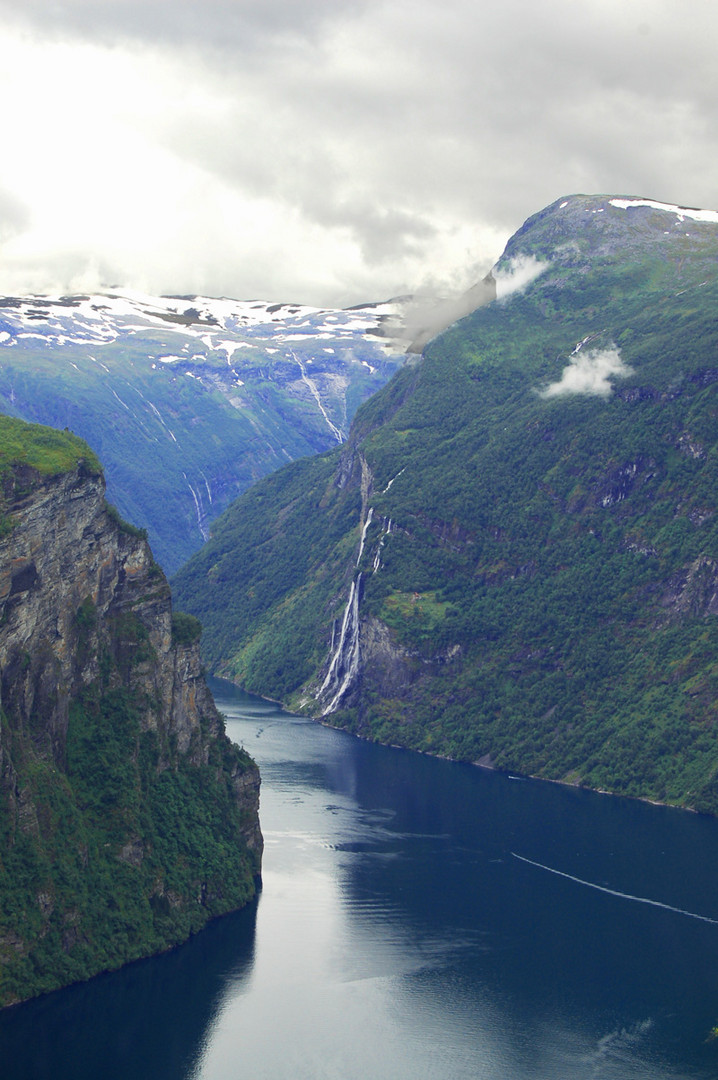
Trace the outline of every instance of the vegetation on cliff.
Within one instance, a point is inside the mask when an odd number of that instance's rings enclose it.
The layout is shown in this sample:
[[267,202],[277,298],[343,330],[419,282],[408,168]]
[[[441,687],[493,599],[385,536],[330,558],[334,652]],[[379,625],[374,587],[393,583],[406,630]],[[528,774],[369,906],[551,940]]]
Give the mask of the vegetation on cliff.
[[283,700],[371,738],[504,768],[718,812],[718,747],[715,730],[718,683],[718,327],[718,224],[664,209],[603,198],[572,197],[538,214],[517,233],[495,271],[501,299],[458,323],[428,346],[419,365],[406,368],[358,411],[347,447],[289,467],[250,490],[218,521],[210,541],[175,579],[180,602],[206,624],[206,661],[251,690]]
[[259,782],[256,767],[244,751],[230,743],[200,671],[197,619],[172,612],[168,585],[138,530],[122,529],[103,501],[104,484],[95,459],[75,437],[0,418],[0,438],[6,451],[2,478],[5,515],[11,526],[0,547],[0,1007],[171,947],[202,927],[212,917],[240,907],[253,896],[261,851],[257,812]]
[[0,880],[0,1005],[31,997],[178,944],[215,916],[242,906],[252,898],[257,864],[240,843],[244,819],[232,788],[231,771],[248,762],[232,747],[215,745],[206,764],[194,766],[182,755],[171,763],[161,763],[160,741],[154,731],[142,731],[141,710],[128,691],[104,689],[100,681],[71,706],[65,770],[35,755],[12,738],[10,722],[2,719],[19,767],[21,806],[35,808],[30,822],[2,813]]
[[56,475],[67,472],[82,463],[88,472],[97,475],[101,472],[101,465],[96,455],[83,440],[69,432],[62,432],[37,424],[30,424],[10,416],[0,415],[0,473],[6,473],[24,464],[44,475]]

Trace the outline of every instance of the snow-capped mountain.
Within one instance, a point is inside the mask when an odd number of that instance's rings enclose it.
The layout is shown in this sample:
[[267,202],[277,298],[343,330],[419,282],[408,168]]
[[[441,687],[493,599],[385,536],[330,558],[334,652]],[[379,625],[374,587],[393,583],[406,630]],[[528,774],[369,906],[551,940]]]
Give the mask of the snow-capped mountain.
[[407,301],[402,299],[347,309],[320,309],[303,305],[197,297],[155,297],[126,291],[97,295],[0,297],[0,409],[25,419],[73,429],[87,440],[105,461],[110,496],[132,523],[147,528],[157,557],[171,573],[208,535],[209,524],[247,484],[290,460],[342,443],[357,406],[389,378],[403,361],[405,344],[390,336]]
[[144,334],[151,330],[180,335],[174,340],[182,355],[161,357],[165,362],[220,351],[231,357],[237,348],[283,347],[290,343],[307,343],[309,338],[334,343],[350,343],[359,334],[390,335],[383,327],[399,316],[406,301],[402,299],[344,309],[323,309],[301,305],[191,296],[155,297],[133,291],[94,295],[0,297],[0,343],[6,345],[34,339],[50,346],[71,344],[99,345],[112,343],[125,336]]

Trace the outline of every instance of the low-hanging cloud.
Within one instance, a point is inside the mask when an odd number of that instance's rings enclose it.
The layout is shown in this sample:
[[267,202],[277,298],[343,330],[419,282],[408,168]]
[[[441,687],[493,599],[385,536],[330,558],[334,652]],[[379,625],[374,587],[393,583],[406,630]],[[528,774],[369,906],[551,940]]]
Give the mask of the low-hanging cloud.
[[500,300],[524,289],[546,271],[551,264],[547,261],[539,260],[530,255],[519,255],[501,264],[500,268],[494,270],[493,275],[496,288],[496,298]]
[[401,345],[409,353],[420,353],[429,342],[442,331],[465,316],[496,299],[496,287],[491,271],[467,289],[456,290],[447,295],[427,285],[405,300],[400,315],[384,324],[384,332],[386,337]]
[[632,370],[623,360],[617,347],[612,346],[603,349],[580,352],[571,357],[568,365],[564,368],[560,379],[539,392],[539,396],[546,399],[561,396],[580,394],[607,397],[614,391],[610,379],[624,377],[632,374]]
[[550,262],[539,260],[532,256],[523,254],[504,261],[468,288],[452,294],[440,296],[428,290],[420,291],[413,296],[413,301],[403,312],[401,326],[391,327],[392,335],[408,343],[407,352],[420,352],[431,339],[458,320],[495,300],[503,300],[525,289],[550,267]]

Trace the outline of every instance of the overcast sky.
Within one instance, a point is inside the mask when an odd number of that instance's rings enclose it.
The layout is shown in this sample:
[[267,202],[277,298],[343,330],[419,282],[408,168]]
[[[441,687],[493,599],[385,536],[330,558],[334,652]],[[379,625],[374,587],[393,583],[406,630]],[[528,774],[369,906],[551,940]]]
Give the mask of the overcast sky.
[[713,209],[718,206],[718,4],[703,0],[415,0],[0,0],[2,125],[0,164],[0,293],[78,291],[107,287],[346,305],[427,288],[464,288],[483,275],[527,216],[565,194],[607,192]]

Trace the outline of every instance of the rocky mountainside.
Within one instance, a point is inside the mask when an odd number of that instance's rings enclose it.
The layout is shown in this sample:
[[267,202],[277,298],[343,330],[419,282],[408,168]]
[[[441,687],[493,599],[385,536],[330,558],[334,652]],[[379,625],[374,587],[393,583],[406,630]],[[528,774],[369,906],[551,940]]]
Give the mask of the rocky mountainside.
[[173,614],[169,587],[141,532],[126,524],[104,498],[105,484],[97,459],[79,439],[5,417],[0,419],[0,1005],[6,1005],[169,947],[203,926],[211,917],[240,907],[252,897],[263,851],[258,821],[259,774],[250,757],[229,742],[201,672],[196,619]]
[[507,769],[718,812],[718,620],[718,214],[628,198],[571,196],[534,215],[516,234],[492,273],[497,298],[445,331],[358,411],[345,447],[287,467],[249,490],[216,524],[212,538],[176,579],[181,603],[206,621],[206,657],[213,668],[252,689],[371,738]]
[[358,404],[383,385],[404,360],[404,345],[389,336],[407,300],[343,310],[198,297],[153,297],[126,293],[113,295],[0,297],[0,412],[76,432],[100,455],[106,471],[109,497],[132,524],[147,528],[156,558],[171,573],[206,539],[211,521],[254,481],[294,459],[343,443]]

